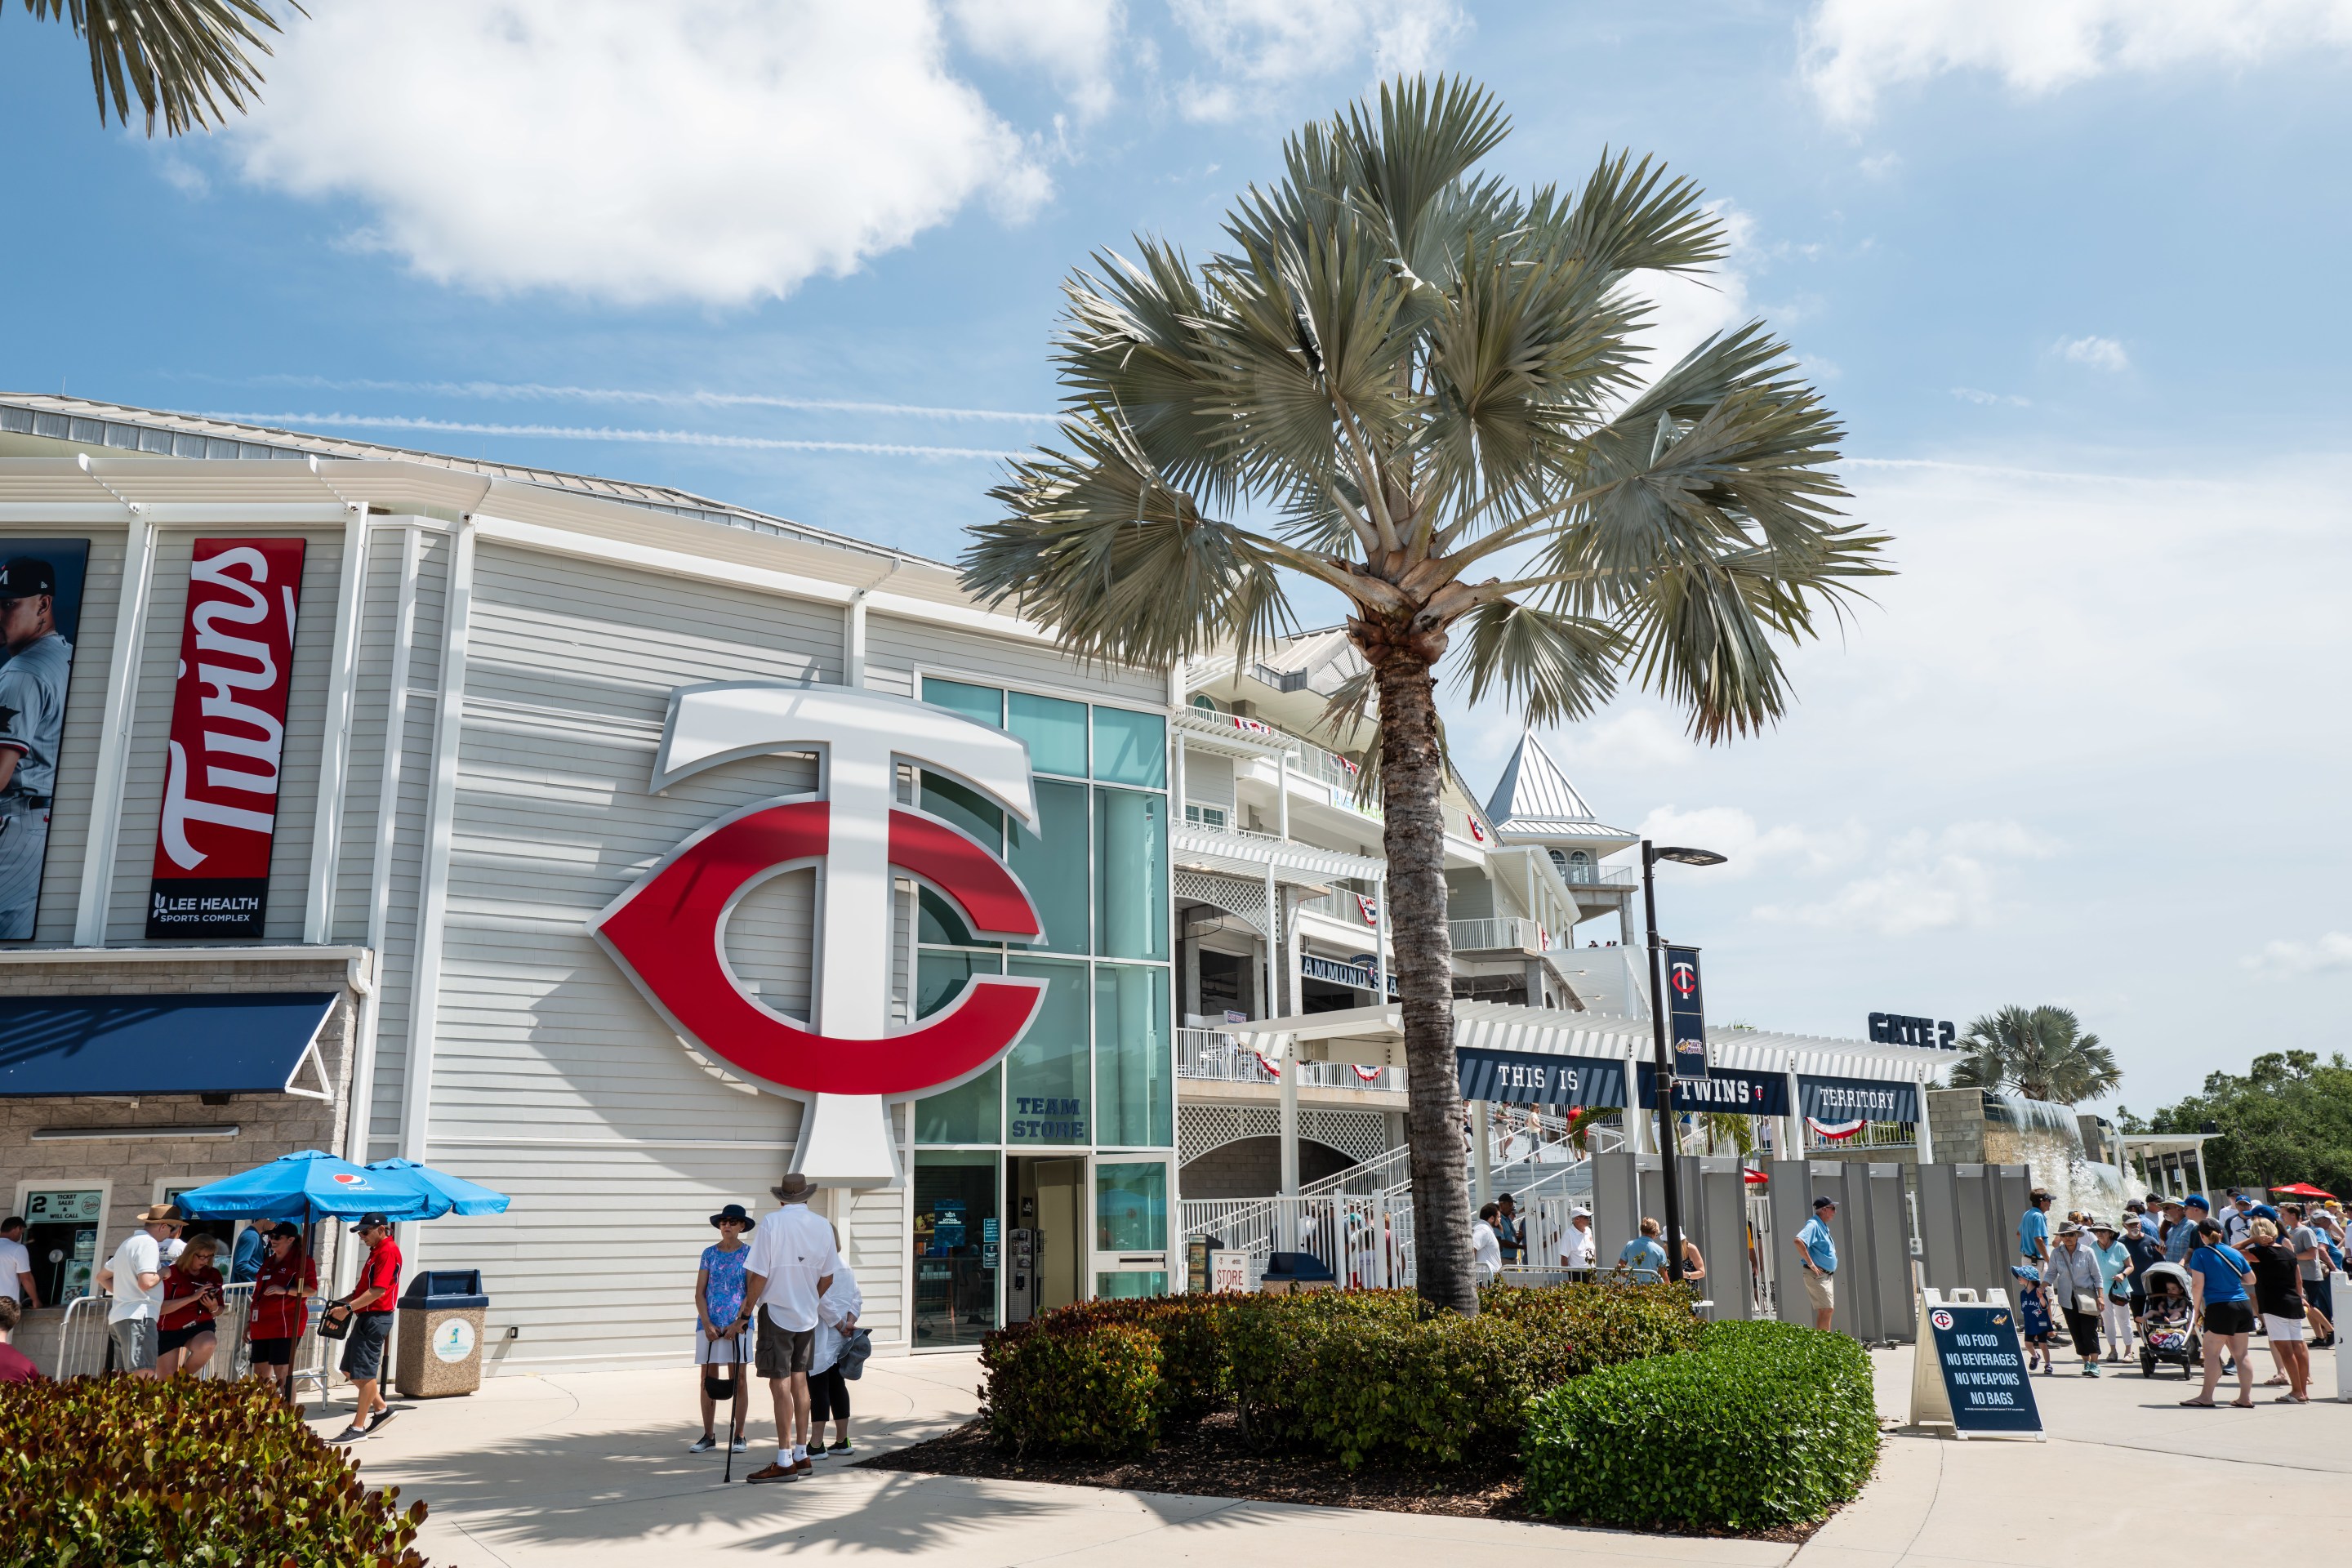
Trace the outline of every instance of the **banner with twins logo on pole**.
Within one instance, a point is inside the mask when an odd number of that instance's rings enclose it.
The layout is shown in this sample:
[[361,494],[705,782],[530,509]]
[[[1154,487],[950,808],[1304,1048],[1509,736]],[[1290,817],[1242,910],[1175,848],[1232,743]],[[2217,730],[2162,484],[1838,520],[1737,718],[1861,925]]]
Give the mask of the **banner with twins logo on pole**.
[[194,542],[168,743],[168,761],[146,924],[149,939],[252,938],[263,936],[305,543],[294,539],[200,539]]

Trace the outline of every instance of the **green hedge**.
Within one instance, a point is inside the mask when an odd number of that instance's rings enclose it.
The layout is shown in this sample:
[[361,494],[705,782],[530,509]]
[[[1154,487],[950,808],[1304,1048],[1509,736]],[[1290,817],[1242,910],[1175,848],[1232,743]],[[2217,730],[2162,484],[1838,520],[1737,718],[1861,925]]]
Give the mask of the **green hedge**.
[[1157,1443],[1162,1391],[1160,1344],[1154,1335],[1129,1323],[1056,1321],[1051,1313],[1033,1323],[986,1336],[981,1358],[985,1375],[983,1413],[996,1443],[1015,1449],[1120,1456],[1146,1451]]
[[1632,1362],[1557,1386],[1531,1405],[1524,1444],[1527,1501],[1538,1512],[1619,1526],[1721,1526],[1742,1530],[1814,1521],[1855,1494],[1874,1466],[1877,1446],[1876,1415],[1868,1354],[1850,1337],[1764,1321],[1710,1324],[1695,1353]]
[[[1196,1296],[1083,1303],[990,1337],[983,1349],[987,1415],[997,1441],[1013,1447],[1123,1454],[1149,1449],[1164,1422],[1194,1418],[1232,1400],[1254,1439],[1318,1447],[1353,1467],[1372,1457],[1451,1465],[1475,1452],[1510,1451],[1519,1442],[1529,1396],[1596,1368],[1695,1346],[1699,1337],[1686,1291],[1672,1286],[1487,1289],[1481,1317],[1428,1316],[1411,1291],[1324,1291],[1286,1296]],[[1098,1339],[1115,1329],[1143,1334],[1158,1346],[1156,1369],[1147,1376],[1129,1341]]]
[[367,1490],[349,1458],[316,1438],[297,1413],[257,1383],[119,1376],[0,1386],[0,1564],[68,1568],[84,1564],[290,1564],[301,1568],[342,1568],[352,1564],[424,1568],[424,1559],[409,1546],[427,1511],[422,1502],[402,1511],[395,1490]]

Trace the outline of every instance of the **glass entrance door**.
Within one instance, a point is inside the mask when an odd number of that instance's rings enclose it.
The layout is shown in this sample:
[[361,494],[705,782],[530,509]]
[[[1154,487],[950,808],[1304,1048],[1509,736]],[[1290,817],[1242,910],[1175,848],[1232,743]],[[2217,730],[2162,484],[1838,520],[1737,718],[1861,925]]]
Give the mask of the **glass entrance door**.
[[914,1175],[913,1291],[913,1345],[919,1350],[974,1345],[997,1324],[996,1279],[999,1263],[998,1157],[992,1151],[918,1150]]

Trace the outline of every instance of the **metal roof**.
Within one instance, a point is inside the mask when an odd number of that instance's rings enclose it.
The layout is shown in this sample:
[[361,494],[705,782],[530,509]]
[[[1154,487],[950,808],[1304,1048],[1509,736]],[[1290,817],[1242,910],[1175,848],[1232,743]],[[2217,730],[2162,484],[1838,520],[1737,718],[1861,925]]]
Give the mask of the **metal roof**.
[[795,539],[887,559],[953,569],[926,557],[785,520],[677,489],[360,441],[173,412],[50,395],[0,392],[0,434],[31,436],[120,454],[214,459],[330,458],[402,461],[586,496],[769,535]]
[[[1958,1053],[1866,1041],[1739,1028],[1710,1027],[1707,1033],[1712,1065],[1742,1071],[1778,1071],[1884,1081],[1932,1082],[1939,1070],[1958,1060]],[[1654,1051],[1654,1025],[1646,1019],[1532,1007],[1513,1004],[1457,1000],[1454,1006],[1456,1047],[1591,1057],[1632,1062],[1651,1061]],[[1297,1040],[1337,1039],[1391,1040],[1402,1037],[1402,1008],[1394,1004],[1223,1026],[1223,1031],[1235,1035],[1287,1036]]]
[[1526,839],[1558,837],[1636,841],[1639,836],[1601,823],[1564,773],[1530,731],[1524,734],[1486,806],[1486,816],[1500,835]]

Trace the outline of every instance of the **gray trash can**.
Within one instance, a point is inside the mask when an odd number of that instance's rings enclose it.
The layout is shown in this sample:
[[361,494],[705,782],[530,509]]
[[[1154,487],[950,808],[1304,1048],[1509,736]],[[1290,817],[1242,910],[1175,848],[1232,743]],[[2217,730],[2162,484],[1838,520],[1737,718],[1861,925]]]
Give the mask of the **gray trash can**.
[[412,1279],[399,1300],[394,1387],[404,1398],[430,1398],[470,1394],[480,1387],[484,1317],[488,1300],[482,1292],[479,1269],[436,1269],[421,1271]]

